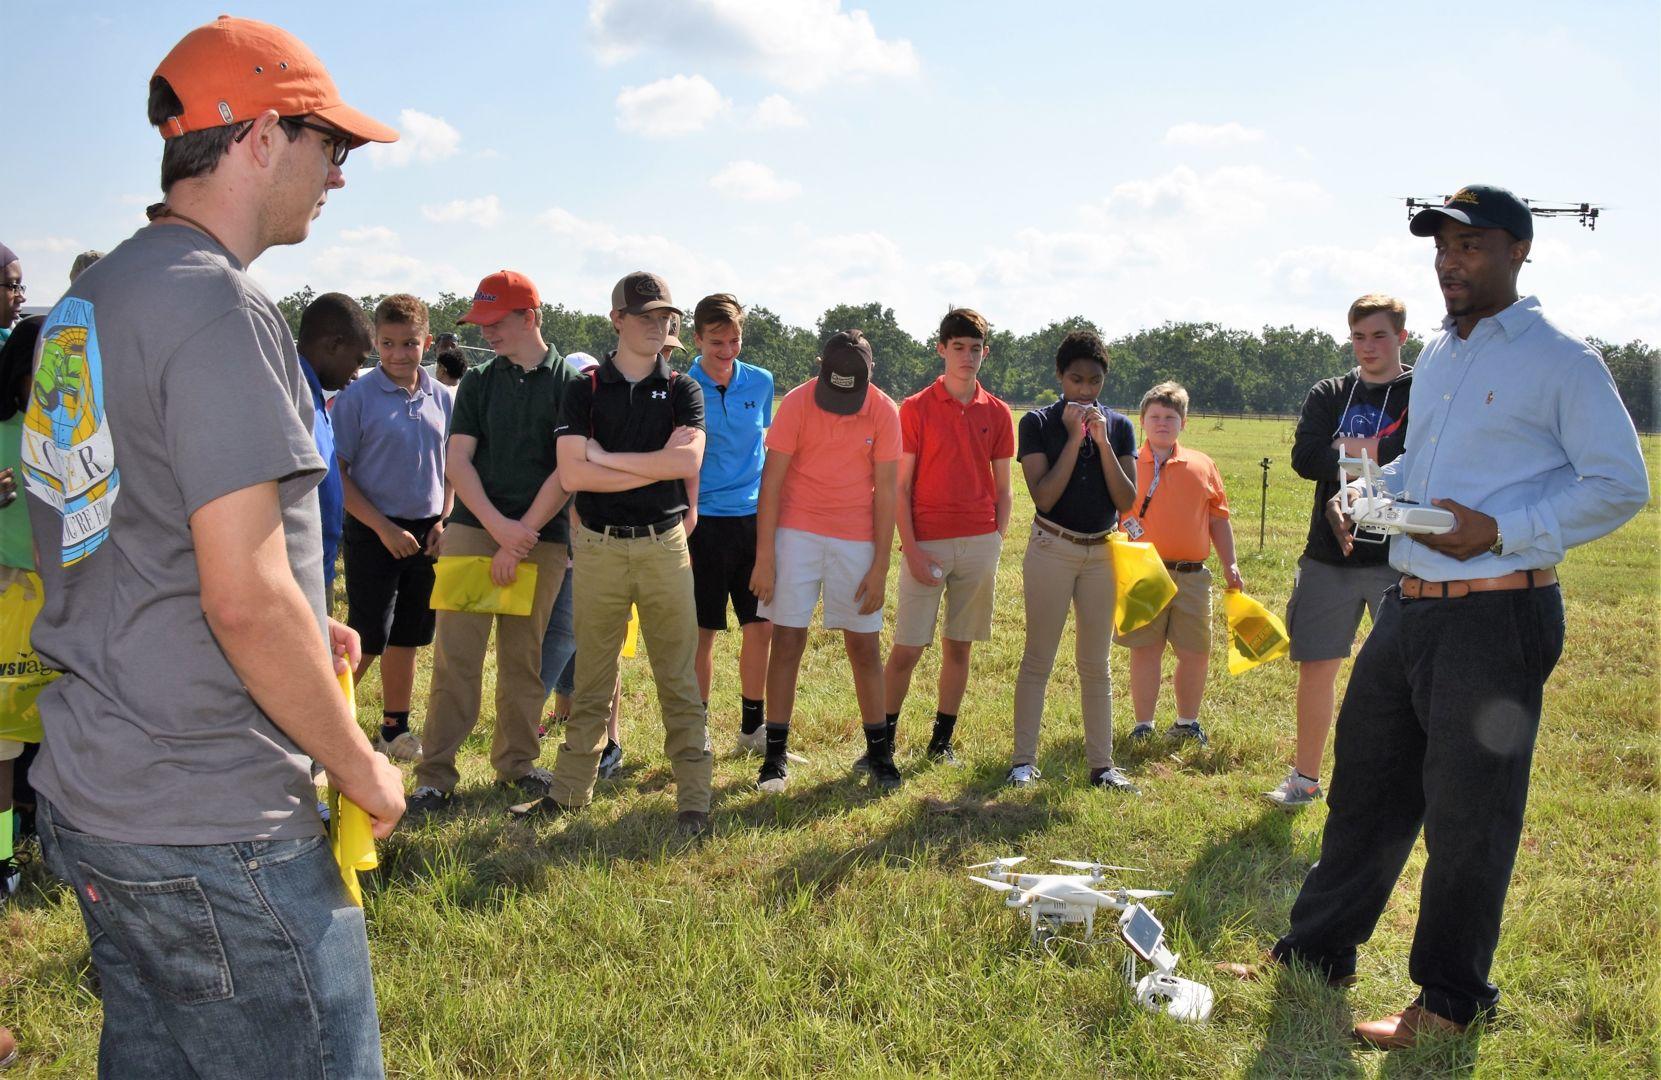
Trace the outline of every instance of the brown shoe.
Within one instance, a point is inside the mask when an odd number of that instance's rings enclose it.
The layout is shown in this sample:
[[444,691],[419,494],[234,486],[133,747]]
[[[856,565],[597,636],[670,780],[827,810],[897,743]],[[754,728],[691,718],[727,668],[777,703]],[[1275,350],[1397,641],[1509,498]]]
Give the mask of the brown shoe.
[[[1250,963],[1230,962],[1221,962],[1214,965],[1214,970],[1239,980],[1253,982],[1260,981],[1278,968],[1285,965],[1270,952],[1265,951],[1259,961]],[[1345,988],[1353,985],[1360,980],[1357,975],[1350,975],[1327,979],[1327,985],[1337,988]]]
[[18,1054],[18,1044],[11,1031],[5,1027],[0,1027],[0,1069],[6,1068],[16,1061]]
[[1421,1035],[1448,1036],[1465,1033],[1469,1025],[1457,1023],[1417,1005],[1410,1005],[1400,1012],[1379,1020],[1356,1024],[1353,1030],[1354,1037],[1373,1048],[1388,1050],[1405,1049],[1414,1047]]

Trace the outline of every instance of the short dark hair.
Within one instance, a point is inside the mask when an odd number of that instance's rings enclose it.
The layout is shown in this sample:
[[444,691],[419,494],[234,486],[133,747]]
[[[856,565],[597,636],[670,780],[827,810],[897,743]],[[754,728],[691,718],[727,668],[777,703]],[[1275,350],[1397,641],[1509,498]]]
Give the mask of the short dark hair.
[[714,325],[730,324],[742,330],[745,314],[744,310],[733,294],[721,293],[707,296],[700,300],[695,307],[692,320],[694,333],[700,336]]
[[460,379],[467,371],[469,366],[459,353],[452,351],[444,351],[435,357],[436,366],[443,369],[451,378]]
[[986,319],[975,310],[967,308],[953,308],[941,321],[938,333],[938,340],[941,345],[955,338],[967,338],[984,340],[988,337],[990,326]]
[[369,319],[359,302],[342,293],[334,292],[316,296],[302,313],[297,343],[303,353],[308,345],[331,337],[356,338],[365,341],[373,341],[374,331]]
[[[165,139],[162,159],[161,188],[165,194],[179,181],[211,174],[233,144],[241,124],[228,124]],[[183,114],[184,106],[166,79],[156,75],[150,82],[147,115],[151,125],[159,128],[171,118]],[[304,128],[286,117],[281,124],[291,143],[298,139]]]
[[1064,373],[1073,362],[1082,359],[1098,363],[1105,373],[1109,368],[1109,356],[1106,346],[1096,332],[1088,330],[1076,330],[1067,334],[1058,348],[1056,356],[1056,367],[1058,374]]

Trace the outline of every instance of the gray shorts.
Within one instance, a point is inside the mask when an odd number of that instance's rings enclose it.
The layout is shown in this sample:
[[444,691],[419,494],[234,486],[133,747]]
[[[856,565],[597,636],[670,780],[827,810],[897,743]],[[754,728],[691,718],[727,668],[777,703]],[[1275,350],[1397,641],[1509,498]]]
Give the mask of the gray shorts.
[[1375,566],[1337,567],[1302,555],[1299,560],[1293,591],[1288,603],[1286,623],[1291,640],[1290,659],[1295,662],[1346,658],[1350,655],[1364,608],[1375,623],[1383,592],[1400,580],[1401,574],[1387,563]]

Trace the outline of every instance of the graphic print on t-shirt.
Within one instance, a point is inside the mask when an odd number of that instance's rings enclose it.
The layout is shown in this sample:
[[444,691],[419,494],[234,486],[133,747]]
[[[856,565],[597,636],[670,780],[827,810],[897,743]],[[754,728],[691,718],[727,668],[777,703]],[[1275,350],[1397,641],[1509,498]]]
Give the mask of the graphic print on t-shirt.
[[1360,438],[1381,437],[1393,434],[1402,422],[1401,417],[1392,423],[1381,408],[1372,404],[1357,402],[1349,405],[1340,418],[1334,438]]
[[92,303],[67,296],[52,309],[42,330],[40,359],[33,382],[24,423],[23,462],[27,491],[56,509],[62,518],[61,562],[66,568],[92,555],[106,538],[120,483],[111,434],[106,420],[101,363]]

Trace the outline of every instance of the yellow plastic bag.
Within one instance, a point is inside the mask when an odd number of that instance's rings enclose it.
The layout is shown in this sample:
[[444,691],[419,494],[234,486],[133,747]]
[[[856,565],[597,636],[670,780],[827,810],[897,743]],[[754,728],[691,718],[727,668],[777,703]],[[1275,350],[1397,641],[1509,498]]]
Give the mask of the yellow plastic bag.
[[[358,872],[375,869],[379,864],[372,833],[372,823],[366,811],[331,786],[328,795],[330,814],[329,838],[332,853],[339,867],[347,892],[356,906],[362,907],[362,889],[358,877]],[[352,673],[349,669],[337,677],[348,702],[355,702]]]
[[525,616],[531,613],[536,589],[537,569],[534,563],[522,562],[518,565],[516,581],[505,587],[495,585],[490,578],[491,557],[485,556],[441,556],[435,562],[435,579],[429,606],[435,610]]
[[1286,655],[1290,645],[1289,635],[1281,619],[1257,601],[1237,590],[1230,590],[1224,593],[1225,612],[1230,632],[1228,671],[1232,675],[1238,675],[1259,665]]
[[638,638],[639,624],[638,609],[631,604],[630,616],[625,639],[620,655],[626,658],[633,658],[636,654],[636,646]]
[[1122,532],[1114,531],[1108,536],[1108,544],[1115,580],[1115,599],[1114,622],[1117,633],[1126,634],[1149,623],[1167,606],[1177,593],[1177,586],[1153,546],[1148,543],[1129,540]]
[[42,737],[41,717],[35,701],[42,689],[60,673],[44,669],[31,644],[31,629],[44,601],[41,579],[34,572],[14,571],[13,579],[0,594],[0,738],[23,742],[39,742]]

